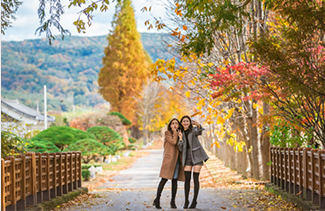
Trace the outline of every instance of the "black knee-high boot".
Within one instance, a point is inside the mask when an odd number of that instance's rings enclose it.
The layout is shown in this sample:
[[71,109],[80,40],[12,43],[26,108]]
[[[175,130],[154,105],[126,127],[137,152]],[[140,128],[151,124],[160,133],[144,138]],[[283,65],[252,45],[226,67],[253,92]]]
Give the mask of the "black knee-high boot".
[[161,178],[161,180],[158,186],[157,193],[156,197],[153,203],[153,207],[154,205],[157,209],[161,209],[160,204],[160,200],[161,194],[165,185],[168,180],[164,178]]
[[177,180],[178,179],[172,179],[172,189],[171,191],[172,195],[170,204],[171,208],[175,208],[176,209],[177,207],[175,203],[175,199],[177,191],[177,185],[178,187]]
[[194,195],[193,200],[191,204],[190,209],[192,209],[196,208],[197,203],[197,199],[199,191],[200,186],[199,179],[199,175],[200,173],[193,172],[194,188]]
[[182,208],[186,209],[188,208],[189,202],[189,197],[190,187],[191,175],[191,171],[185,171],[185,181],[184,186],[185,200],[184,207]]

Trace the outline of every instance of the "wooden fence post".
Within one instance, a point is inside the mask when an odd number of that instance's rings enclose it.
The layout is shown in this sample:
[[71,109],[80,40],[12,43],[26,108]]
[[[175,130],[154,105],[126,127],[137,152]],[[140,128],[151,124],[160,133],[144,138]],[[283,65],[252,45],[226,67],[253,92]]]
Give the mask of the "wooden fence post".
[[280,181],[281,189],[284,190],[285,190],[285,185],[284,187],[285,183],[285,148],[280,148],[280,153],[281,157],[280,164],[280,168],[281,172],[280,177],[281,178]]
[[278,182],[277,184],[277,173],[278,175],[277,168],[277,161],[278,163],[277,158],[278,160],[277,155],[277,147],[275,147],[274,150],[274,183],[277,187]]
[[280,169],[281,161],[280,151],[280,147],[277,147],[276,151],[277,153],[277,167],[276,167],[277,169],[277,173],[276,177],[277,177],[276,181],[276,185],[279,187],[281,187],[280,183],[281,175]]
[[17,210],[16,201],[16,179],[15,162],[15,158],[11,156],[7,158],[11,161],[10,175],[11,173],[11,187],[10,192],[11,200],[10,198],[11,203],[12,204],[8,206],[7,205],[6,210],[15,211]]
[[31,205],[33,206],[37,204],[37,197],[36,192],[37,194],[36,187],[36,162],[35,153],[33,152],[29,152],[31,153],[27,153],[26,156],[30,156],[31,158],[31,162],[30,177],[31,185],[30,183],[31,189],[31,195],[27,197],[26,198],[26,204],[27,206]]
[[17,210],[25,210],[26,206],[26,182],[25,178],[26,170],[25,171],[26,164],[25,155],[18,155],[17,158],[21,158],[22,161],[21,162],[20,174],[20,182],[21,186],[20,187],[21,199],[17,201]]
[[49,161],[50,157],[49,159],[49,153],[42,153],[41,157],[42,155],[46,156],[45,167],[45,171],[43,175],[45,176],[45,180],[46,188],[43,192],[43,201],[49,201],[50,199],[50,193],[49,189],[50,183],[50,177],[49,173],[50,173],[49,167],[50,161],[49,163],[50,159]]
[[319,180],[318,187],[318,204],[320,209],[324,209],[325,207],[325,201],[323,196],[324,192],[324,177],[323,179],[324,171],[324,162],[323,158],[324,150],[318,150],[318,176]]
[[299,174],[299,193],[298,197],[303,198],[303,176],[304,172],[303,157],[303,148],[298,148],[298,154],[299,170],[298,168]]
[[72,175],[73,171],[73,164],[72,160],[73,162],[72,153],[70,152],[68,152],[69,164],[68,174],[69,176],[68,191],[72,191],[73,189],[73,173]]
[[325,150],[319,150],[319,169],[319,179],[320,177],[319,186],[319,208],[321,209],[325,209],[325,197],[323,196],[325,187],[324,188],[325,182],[324,184],[325,177],[325,173],[324,169],[325,165],[324,159],[325,161]]
[[49,155],[53,156],[53,164],[52,168],[53,172],[52,177],[53,187],[50,191],[50,197],[52,198],[56,198],[57,194],[56,182],[57,180],[56,181],[57,175],[57,166],[56,157],[56,153],[52,153]]
[[59,156],[58,165],[58,175],[57,173],[58,180],[59,186],[58,184],[57,191],[57,196],[62,196],[63,192],[62,175],[63,175],[62,172],[62,153],[57,152],[57,153],[55,154]]
[[311,183],[312,191],[312,200],[313,204],[318,205],[319,199],[317,192],[316,194],[317,178],[316,165],[318,165],[318,161],[317,159],[318,153],[318,149],[312,149],[311,152],[311,169],[312,185]]
[[40,153],[36,153],[36,156],[38,156],[38,177],[37,184],[38,182],[37,197],[37,203],[41,203],[43,201],[42,184],[42,154]]
[[304,179],[303,184],[303,198],[306,199],[307,199],[307,193],[308,185],[307,176],[308,172],[307,167],[307,153],[308,149],[306,148],[304,148],[303,151],[303,157],[302,161],[303,165],[303,170],[304,168],[303,175]]
[[290,174],[289,178],[290,176],[289,187],[289,193],[292,194],[294,193],[294,178],[295,172],[294,174],[295,170],[295,162],[294,158],[295,158],[294,152],[295,153],[293,148],[290,148],[289,152],[290,170]]
[[294,149],[294,155],[295,167],[294,174],[295,172],[294,177],[294,195],[296,195],[299,191],[299,186],[296,184],[298,184],[299,170],[300,166],[299,161],[299,150],[296,146]]
[[74,166],[73,177],[74,175],[73,182],[73,188],[74,190],[77,189],[77,152],[74,152]]
[[63,154],[65,159],[64,160],[64,181],[63,190],[63,194],[69,193],[68,192],[68,155],[65,151],[64,153],[61,154]]
[[289,156],[289,148],[287,147],[285,148],[284,149],[284,168],[283,166],[284,172],[284,190],[287,192],[289,192],[289,178],[290,180],[289,171],[290,173],[289,169],[290,165],[288,164],[290,163]]
[[305,184],[304,188],[305,186],[306,194],[306,200],[310,201],[311,199],[312,201],[312,192],[309,187],[309,169],[308,169],[310,165],[309,164],[309,155],[311,152],[311,148],[307,148],[306,155],[305,166],[306,164],[305,173],[304,175],[307,177],[304,177]]
[[1,158],[1,211],[5,211],[6,207],[5,202],[5,171],[4,160],[5,159]]
[[81,152],[78,152],[78,162],[79,166],[78,173],[79,171],[78,177],[79,175],[78,180],[78,187],[81,187],[82,185],[82,179],[81,170],[82,172],[81,165]]

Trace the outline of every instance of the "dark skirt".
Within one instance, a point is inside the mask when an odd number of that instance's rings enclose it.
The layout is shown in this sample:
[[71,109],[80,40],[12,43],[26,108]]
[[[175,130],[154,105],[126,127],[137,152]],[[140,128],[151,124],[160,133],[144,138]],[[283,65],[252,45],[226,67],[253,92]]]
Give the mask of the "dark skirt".
[[179,165],[180,163],[178,158],[177,161],[176,166],[174,172],[173,179],[178,179],[179,169]]
[[198,163],[193,164],[192,159],[191,153],[189,148],[187,151],[187,152],[185,164],[185,166],[193,166],[198,165],[203,166],[203,161],[202,161]]

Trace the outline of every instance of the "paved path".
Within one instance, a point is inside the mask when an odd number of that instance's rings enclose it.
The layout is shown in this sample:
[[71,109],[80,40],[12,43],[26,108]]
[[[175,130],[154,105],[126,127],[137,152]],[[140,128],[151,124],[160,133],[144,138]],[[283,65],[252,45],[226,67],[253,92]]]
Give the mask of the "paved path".
[[150,150],[149,155],[140,158],[133,164],[131,168],[122,171],[117,175],[111,178],[113,181],[104,184],[97,188],[124,188],[131,189],[152,188],[156,188],[159,181],[160,180],[159,175],[160,168],[162,161],[163,150]]
[[[113,177],[111,181],[98,187],[100,198],[95,198],[91,201],[79,206],[71,207],[68,210],[79,210],[77,211],[92,210],[100,211],[109,210],[127,210],[142,211],[157,210],[151,205],[156,195],[156,190],[159,180],[159,172],[162,160],[162,150],[150,150],[148,155],[140,158],[128,169],[122,171],[117,175]],[[240,190],[221,190],[209,188],[201,188],[199,193],[197,209],[195,210],[247,210],[237,203],[235,199],[232,195],[236,196],[240,192],[245,192]],[[171,193],[170,186],[170,181],[168,181],[162,194],[161,203],[163,210],[183,210],[184,196],[183,182],[178,182],[178,194],[177,192],[176,202],[178,209],[171,209],[169,205]],[[193,195],[193,188],[191,188],[190,199],[191,202]]]

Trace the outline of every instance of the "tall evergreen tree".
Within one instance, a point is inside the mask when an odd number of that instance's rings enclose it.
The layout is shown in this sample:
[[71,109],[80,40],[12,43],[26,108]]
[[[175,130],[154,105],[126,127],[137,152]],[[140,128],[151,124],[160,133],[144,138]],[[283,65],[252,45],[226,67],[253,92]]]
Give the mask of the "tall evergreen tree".
[[143,83],[148,76],[148,69],[149,65],[140,39],[140,35],[136,27],[136,22],[134,14],[134,10],[131,4],[131,0],[123,0],[117,4],[112,25],[113,30],[110,33],[107,38],[109,44],[105,49],[105,55],[102,60],[103,66],[100,70],[98,79],[99,87],[99,92],[106,101],[110,102],[111,106],[111,111],[116,111],[122,113],[129,119],[133,119],[136,108],[136,103],[135,98],[138,97],[142,89]]

